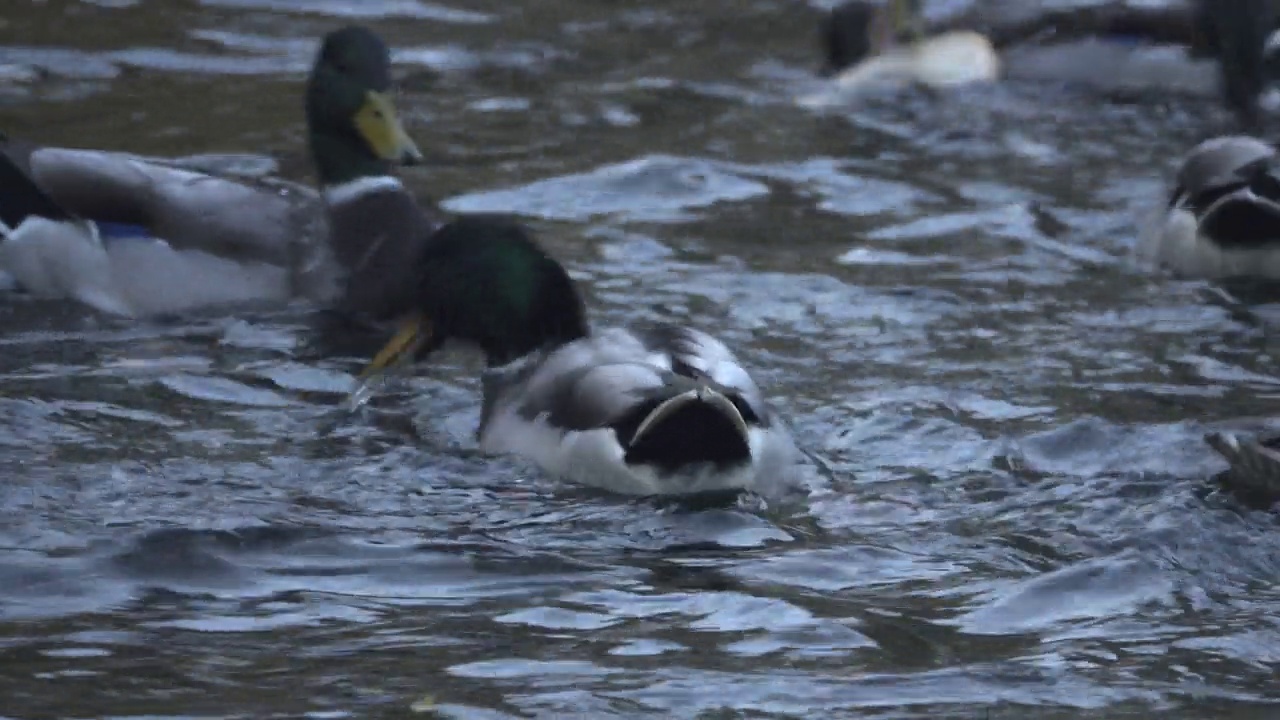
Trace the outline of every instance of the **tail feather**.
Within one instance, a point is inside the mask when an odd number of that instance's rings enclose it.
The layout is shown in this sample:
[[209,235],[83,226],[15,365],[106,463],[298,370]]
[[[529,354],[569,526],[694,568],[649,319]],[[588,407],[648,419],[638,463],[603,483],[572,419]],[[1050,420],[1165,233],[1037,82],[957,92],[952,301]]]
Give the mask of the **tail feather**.
[[689,466],[704,464],[725,467],[749,461],[751,453],[748,437],[748,425],[732,400],[721,392],[701,386],[658,401],[652,401],[639,406],[614,428],[625,448],[625,461],[632,465],[652,465],[664,472],[673,472]]
[[76,219],[73,215],[59,205],[35,183],[33,179],[6,153],[0,151],[0,222],[5,226],[1,229],[6,237],[29,217],[36,216],[58,221]]

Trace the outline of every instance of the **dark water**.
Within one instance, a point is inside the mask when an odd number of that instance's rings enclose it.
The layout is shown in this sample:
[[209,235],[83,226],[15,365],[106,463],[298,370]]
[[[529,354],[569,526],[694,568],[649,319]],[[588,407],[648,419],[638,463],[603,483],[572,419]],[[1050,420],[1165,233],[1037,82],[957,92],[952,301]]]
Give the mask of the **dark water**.
[[718,331],[756,368],[809,452],[809,500],[789,506],[696,512],[562,488],[515,461],[478,456],[470,435],[479,411],[474,366],[460,360],[423,369],[357,419],[322,435],[356,368],[296,359],[304,312],[130,324],[65,304],[6,298],[0,305],[0,717],[399,717],[430,708],[443,717],[652,718],[1273,718],[1280,700],[1280,536],[1274,516],[1242,507],[1207,482],[1223,465],[1200,440],[1206,429],[1259,427],[1277,403],[1272,326],[1204,285],[1155,276],[1132,260],[1138,213],[1158,195],[1177,155],[1224,121],[1218,109],[1184,98],[1115,104],[1047,85],[873,97],[856,109],[824,113],[797,108],[790,99],[812,82],[814,16],[804,4],[777,0],[675,3],[322,0],[13,1],[0,14],[0,117],[5,131],[42,142],[179,154],[248,151],[276,158],[285,174],[305,178],[299,84],[319,34],[351,18],[371,24],[394,44],[408,125],[431,162],[407,175],[415,188],[455,209],[521,213],[582,280],[600,322],[675,316]]

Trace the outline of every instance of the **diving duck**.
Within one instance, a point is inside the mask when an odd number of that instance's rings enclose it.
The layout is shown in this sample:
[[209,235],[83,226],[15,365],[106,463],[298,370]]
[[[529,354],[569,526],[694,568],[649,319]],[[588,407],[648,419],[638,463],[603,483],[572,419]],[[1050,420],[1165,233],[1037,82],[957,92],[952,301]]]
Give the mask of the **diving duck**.
[[1182,276],[1211,279],[1250,278],[1280,280],[1280,164],[1274,147],[1253,137],[1234,135],[1206,140],[1189,152],[1178,170],[1172,191],[1156,220],[1144,228],[1139,248],[1140,256]]
[[363,27],[347,27],[327,34],[307,81],[306,112],[310,145],[322,192],[287,182],[250,181],[127,153],[37,146],[10,140],[0,146],[0,269],[32,294],[78,300],[101,311],[133,318],[244,304],[283,304],[296,297],[319,302],[341,295],[345,275],[380,271],[371,258],[385,259],[399,228],[379,226],[379,211],[367,200],[378,188],[401,187],[390,166],[417,162],[422,156],[400,124],[387,93],[391,85],[389,51],[381,39]]
[[691,495],[748,490],[768,495],[788,488],[798,453],[789,432],[741,363],[723,343],[698,329],[671,325],[651,325],[590,331],[581,294],[562,265],[540,248],[525,228],[512,220],[480,215],[461,216],[445,224],[429,239],[416,263],[415,291],[401,310],[401,330],[371,362],[366,377],[414,357],[423,357],[452,339],[481,350],[486,360],[478,438],[482,451],[527,457],[552,476],[627,495]]

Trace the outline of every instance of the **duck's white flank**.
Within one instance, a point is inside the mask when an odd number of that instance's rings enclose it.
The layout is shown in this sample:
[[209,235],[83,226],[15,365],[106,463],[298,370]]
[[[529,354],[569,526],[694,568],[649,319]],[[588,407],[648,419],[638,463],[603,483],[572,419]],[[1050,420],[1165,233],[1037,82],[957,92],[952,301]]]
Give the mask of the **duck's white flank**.
[[165,242],[151,238],[115,239],[105,245],[92,221],[56,221],[33,216],[8,232],[0,245],[0,270],[4,270],[23,288],[39,297],[75,299],[104,312],[131,317],[190,310],[200,307],[269,301],[280,302],[289,300],[289,278],[287,269],[262,263],[239,263],[196,250],[175,250]]
[[1138,258],[1145,263],[1161,266],[1180,276],[1209,279],[1221,279],[1235,277],[1254,277],[1280,279],[1280,238],[1276,239],[1276,245],[1248,248],[1226,248],[1200,232],[1199,225],[1195,217],[1190,211],[1180,208],[1166,209],[1162,207],[1144,226],[1138,247]]

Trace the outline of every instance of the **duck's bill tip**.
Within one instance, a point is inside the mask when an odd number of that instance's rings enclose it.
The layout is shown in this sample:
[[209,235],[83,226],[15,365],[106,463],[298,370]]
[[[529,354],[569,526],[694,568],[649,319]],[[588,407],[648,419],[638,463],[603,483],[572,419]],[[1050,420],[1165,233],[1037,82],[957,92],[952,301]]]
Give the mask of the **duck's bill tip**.
[[414,166],[421,165],[424,161],[424,156],[420,150],[414,144],[413,146],[402,148],[397,163],[402,166]]
[[407,316],[402,320],[396,333],[379,351],[361,373],[360,378],[363,381],[382,373],[392,367],[406,363],[431,339],[431,323],[424,314],[415,312]]

